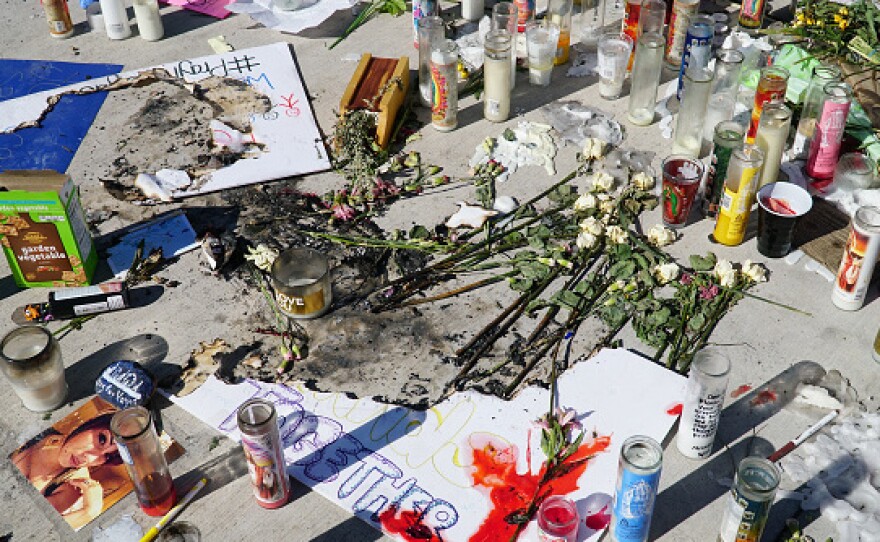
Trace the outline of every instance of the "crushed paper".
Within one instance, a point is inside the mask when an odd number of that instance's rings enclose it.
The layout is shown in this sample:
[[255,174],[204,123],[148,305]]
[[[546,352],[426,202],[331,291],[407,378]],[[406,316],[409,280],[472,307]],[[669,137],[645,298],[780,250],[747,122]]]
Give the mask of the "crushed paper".
[[620,145],[624,138],[623,128],[612,116],[596,108],[585,105],[577,101],[561,101],[544,105],[540,109],[547,121],[559,134],[563,145],[570,143],[581,149],[587,138],[596,138],[606,142],[612,147]]
[[491,144],[489,149],[482,143],[477,147],[474,154],[469,163],[471,167],[494,160],[502,165],[506,169],[497,178],[498,182],[503,182],[520,167],[531,165],[542,166],[549,175],[555,175],[554,159],[557,152],[557,147],[550,133],[552,127],[544,124],[522,121],[516,128],[507,130],[502,136],[495,138],[490,138]]
[[286,11],[274,7],[272,0],[238,0],[226,6],[227,10],[234,13],[245,14],[264,26],[281,32],[296,33],[319,25],[330,17],[338,10],[349,9],[357,3],[349,0],[303,0],[303,5],[300,9],[293,11]]

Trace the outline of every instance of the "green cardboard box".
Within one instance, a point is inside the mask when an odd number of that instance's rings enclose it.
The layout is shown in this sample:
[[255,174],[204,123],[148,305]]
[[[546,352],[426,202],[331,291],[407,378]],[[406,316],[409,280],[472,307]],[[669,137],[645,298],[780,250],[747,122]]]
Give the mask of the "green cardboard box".
[[53,171],[7,171],[0,174],[0,241],[15,280],[20,287],[58,287],[87,285],[91,281],[98,259],[81,204],[78,189],[69,176]]

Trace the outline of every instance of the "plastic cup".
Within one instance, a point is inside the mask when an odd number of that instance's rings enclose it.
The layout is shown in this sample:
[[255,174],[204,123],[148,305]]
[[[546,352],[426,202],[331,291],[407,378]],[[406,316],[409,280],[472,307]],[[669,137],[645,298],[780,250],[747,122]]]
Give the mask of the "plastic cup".
[[618,32],[611,32],[602,35],[599,39],[597,48],[598,54],[598,71],[600,76],[599,91],[601,97],[612,100],[617,98],[621,95],[627,70],[628,61],[633,47],[633,42],[631,38]]
[[794,184],[787,182],[768,183],[758,191],[759,215],[757,244],[759,252],[766,257],[779,258],[786,256],[791,250],[792,242],[797,223],[812,207],[812,198],[806,190]]
[[556,52],[559,35],[559,28],[557,24],[532,21],[526,25],[526,34],[529,70],[529,79],[531,84],[541,86],[549,86],[551,78],[554,58]]

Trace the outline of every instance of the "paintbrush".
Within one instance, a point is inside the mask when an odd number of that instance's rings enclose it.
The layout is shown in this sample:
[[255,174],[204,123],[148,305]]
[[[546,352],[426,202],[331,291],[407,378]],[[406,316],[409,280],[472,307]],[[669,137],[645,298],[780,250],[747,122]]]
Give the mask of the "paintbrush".
[[151,542],[157,537],[160,531],[178,515],[181,511],[196,495],[207,483],[207,479],[203,478],[197,482],[177,504],[153,527],[140,539],[140,542]]
[[775,463],[784,457],[833,420],[839,415],[840,410],[830,412],[816,423],[808,428],[797,437],[784,445],[768,457],[768,460]]

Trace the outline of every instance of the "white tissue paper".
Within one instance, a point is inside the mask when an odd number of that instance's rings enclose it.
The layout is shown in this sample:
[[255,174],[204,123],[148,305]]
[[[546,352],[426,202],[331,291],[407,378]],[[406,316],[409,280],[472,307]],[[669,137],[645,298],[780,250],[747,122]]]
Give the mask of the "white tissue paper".
[[288,33],[296,33],[308,28],[317,26],[330,17],[338,10],[351,8],[358,0],[304,0],[301,8],[294,11],[281,10],[274,6],[273,0],[237,0],[226,6],[227,10],[234,13],[246,14],[265,27]]

